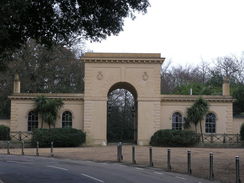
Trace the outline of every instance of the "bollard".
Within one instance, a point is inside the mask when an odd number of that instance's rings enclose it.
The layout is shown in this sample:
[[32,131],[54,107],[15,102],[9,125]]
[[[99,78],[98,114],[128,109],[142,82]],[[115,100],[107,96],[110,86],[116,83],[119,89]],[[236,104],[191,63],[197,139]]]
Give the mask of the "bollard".
[[36,145],[37,143],[36,150],[36,156],[39,156],[39,142],[37,140]]
[[135,164],[136,164],[135,155],[135,146],[133,144],[132,149],[132,163]]
[[22,140],[22,155],[24,155],[24,140]]
[[122,149],[122,144],[120,141],[117,146],[117,161],[120,162],[123,160]]
[[192,174],[191,163],[191,151],[188,150],[187,153],[187,172],[190,176]]
[[236,156],[235,158],[236,172],[236,183],[241,183],[240,176],[240,163],[239,156]]
[[120,142],[120,156],[121,162],[123,159],[122,146],[123,146],[122,142]]
[[51,142],[51,157],[55,156],[54,155],[53,150],[53,142]]
[[171,161],[170,163],[171,155],[171,151],[172,150],[168,149],[167,154],[167,167],[168,171],[171,171]]
[[152,147],[150,145],[149,150],[149,166],[153,167],[152,154]]
[[212,180],[214,179],[213,165],[213,154],[214,153],[210,152],[209,157],[209,179]]
[[10,155],[10,141],[7,141],[7,154]]
[[121,161],[120,158],[121,157],[120,154],[120,143],[118,143],[117,146],[117,161],[120,162]]

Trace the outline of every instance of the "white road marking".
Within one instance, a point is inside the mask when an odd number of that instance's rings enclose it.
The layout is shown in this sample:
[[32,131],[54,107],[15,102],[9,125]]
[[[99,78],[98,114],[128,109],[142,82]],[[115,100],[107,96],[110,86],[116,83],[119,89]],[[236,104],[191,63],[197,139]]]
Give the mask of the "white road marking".
[[124,167],[126,166],[122,164],[118,164],[118,166],[120,166]]
[[82,175],[89,178],[99,182],[104,183],[104,181],[89,175],[81,173],[83,174],[80,175]]
[[68,169],[60,167],[54,166],[48,166],[46,167],[53,168],[61,170],[68,171]]
[[17,161],[8,161],[6,162],[15,163],[20,163]]
[[153,172],[156,174],[162,175],[163,173],[155,171]]
[[0,183],[5,183],[1,180],[0,178]]
[[141,168],[136,167],[137,170],[143,170],[145,169]]
[[185,180],[185,178],[177,176],[175,177],[183,180]]
[[[14,161],[8,161],[6,162],[11,163],[24,164],[30,164],[32,162],[26,162]],[[0,183],[1,183],[1,182],[0,181]]]

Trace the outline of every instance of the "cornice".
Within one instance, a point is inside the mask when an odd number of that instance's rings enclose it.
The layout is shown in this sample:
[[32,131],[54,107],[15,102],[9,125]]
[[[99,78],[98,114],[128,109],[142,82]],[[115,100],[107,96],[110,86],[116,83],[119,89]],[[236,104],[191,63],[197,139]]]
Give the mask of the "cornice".
[[161,54],[153,53],[86,53],[82,58],[81,56],[81,61],[87,63],[119,63],[134,64],[138,63],[145,64],[161,64],[164,62],[165,58],[163,58],[159,55]]
[[64,93],[66,94],[60,93],[17,93],[19,94],[14,94],[8,97],[12,100],[32,100],[39,96],[44,96],[48,98],[59,98],[63,100],[76,100],[80,101],[79,100],[83,101],[84,99],[84,94],[70,93]]
[[197,99],[201,97],[206,100],[210,102],[214,102],[227,103],[231,103],[235,101],[236,100],[231,97],[233,96],[224,96],[204,95],[161,95],[161,101],[164,102],[193,102]]

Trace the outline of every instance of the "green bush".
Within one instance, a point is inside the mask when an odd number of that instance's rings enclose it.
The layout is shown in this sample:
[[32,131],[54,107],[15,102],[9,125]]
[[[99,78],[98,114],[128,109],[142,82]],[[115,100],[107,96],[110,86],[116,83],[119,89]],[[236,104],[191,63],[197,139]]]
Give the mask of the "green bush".
[[0,125],[0,140],[10,140],[10,128],[6,126],[2,125]]
[[75,147],[79,146],[85,142],[85,133],[80,130],[71,128],[53,128],[51,129],[37,129],[33,131],[32,140],[32,145],[35,146],[37,141],[39,142],[39,146],[42,147],[50,147],[51,142],[55,143],[54,144],[54,147]]
[[241,126],[240,131],[240,135],[241,141],[244,141],[244,122]]
[[199,143],[199,137],[195,132],[191,131],[187,131],[183,130],[184,131],[176,130],[171,130],[167,129],[165,130],[159,130],[156,132],[154,134],[151,138],[150,143],[153,146],[165,146],[178,147],[182,147],[193,146],[198,143]]

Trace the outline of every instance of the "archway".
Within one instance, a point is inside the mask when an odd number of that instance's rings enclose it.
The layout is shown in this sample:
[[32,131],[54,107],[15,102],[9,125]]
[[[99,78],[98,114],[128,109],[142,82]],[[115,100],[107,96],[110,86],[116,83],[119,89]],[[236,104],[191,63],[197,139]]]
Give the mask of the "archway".
[[120,142],[129,143],[137,143],[137,93],[135,89],[131,84],[124,82],[121,82],[117,83],[111,87],[108,93],[107,112],[107,139],[108,143]]

